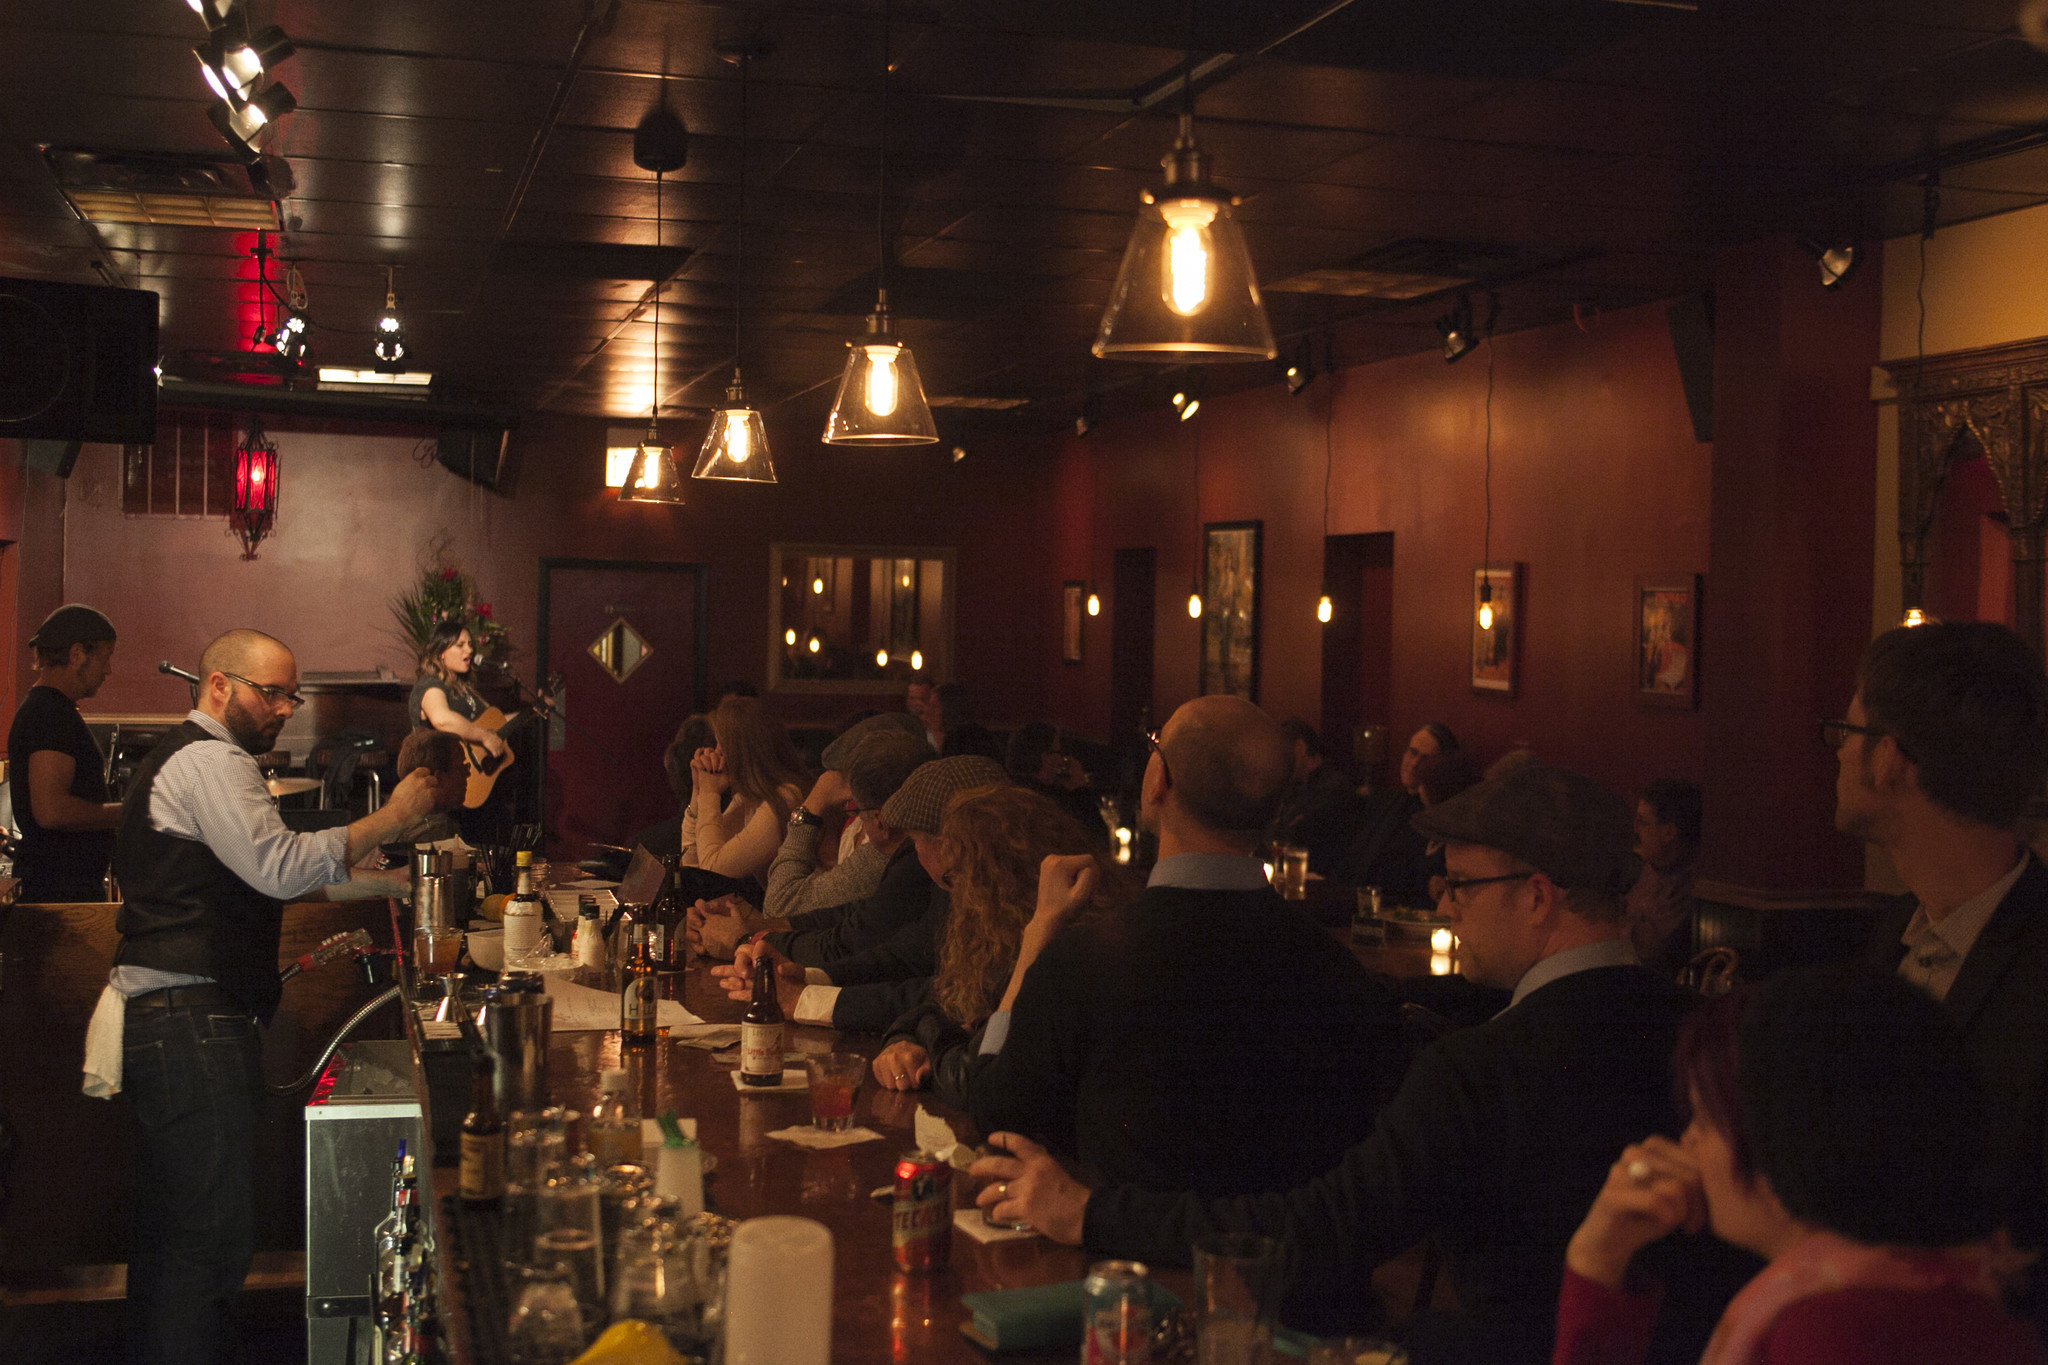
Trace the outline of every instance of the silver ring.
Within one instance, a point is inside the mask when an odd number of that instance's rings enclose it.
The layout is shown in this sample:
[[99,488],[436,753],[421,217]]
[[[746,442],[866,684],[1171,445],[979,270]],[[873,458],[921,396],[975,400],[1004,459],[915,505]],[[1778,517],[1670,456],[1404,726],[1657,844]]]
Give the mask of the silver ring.
[[1655,1172],[1650,1164],[1639,1158],[1630,1161],[1625,1168],[1625,1173],[1632,1182],[1639,1186],[1647,1186],[1652,1182]]

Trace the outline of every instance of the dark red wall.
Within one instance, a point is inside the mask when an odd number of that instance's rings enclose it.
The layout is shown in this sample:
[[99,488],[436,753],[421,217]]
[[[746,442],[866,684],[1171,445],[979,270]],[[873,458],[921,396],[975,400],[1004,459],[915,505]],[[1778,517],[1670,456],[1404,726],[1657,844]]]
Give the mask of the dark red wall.
[[[1392,726],[1397,741],[1428,720],[1442,720],[1488,757],[1521,742],[1629,791],[1657,774],[1700,775],[1703,729],[1698,713],[1640,709],[1631,698],[1633,580],[1638,573],[1706,570],[1711,448],[1694,441],[1661,304],[1596,318],[1586,330],[1567,325],[1513,334],[1494,342],[1492,559],[1528,565],[1520,692],[1513,700],[1475,694],[1468,685],[1472,574],[1482,557],[1486,353],[1449,365],[1434,353],[1344,370],[1292,398],[1281,385],[1208,401],[1195,423],[1181,424],[1172,413],[1102,423],[1087,439],[1067,438],[1059,454],[1053,578],[1087,578],[1106,585],[1115,547],[1152,544],[1160,550],[1155,710],[1162,716],[1195,693],[1198,631],[1183,609],[1201,521],[1264,520],[1262,703],[1277,715],[1320,716],[1321,627],[1313,615],[1322,573],[1326,419],[1331,454],[1329,533],[1393,532]],[[1088,622],[1086,662],[1054,669],[1050,694],[1063,722],[1098,735],[1106,724],[1111,617]],[[1199,517],[1194,483],[1196,423],[1202,448]]]

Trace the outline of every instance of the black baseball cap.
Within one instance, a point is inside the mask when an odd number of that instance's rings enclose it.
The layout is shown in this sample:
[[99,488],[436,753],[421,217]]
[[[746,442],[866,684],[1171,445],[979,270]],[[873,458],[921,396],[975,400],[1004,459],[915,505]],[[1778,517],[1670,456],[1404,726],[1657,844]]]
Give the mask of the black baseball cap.
[[1633,810],[1622,797],[1589,777],[1557,767],[1533,762],[1497,778],[1485,781],[1413,817],[1413,828],[1432,839],[1494,848],[1526,862],[1564,889],[1611,895],[1626,894],[1640,873],[1633,852]]
[[117,635],[113,625],[102,612],[82,604],[68,604],[55,609],[41,624],[28,643],[33,648],[52,651],[67,649],[73,644],[91,644],[115,640]]

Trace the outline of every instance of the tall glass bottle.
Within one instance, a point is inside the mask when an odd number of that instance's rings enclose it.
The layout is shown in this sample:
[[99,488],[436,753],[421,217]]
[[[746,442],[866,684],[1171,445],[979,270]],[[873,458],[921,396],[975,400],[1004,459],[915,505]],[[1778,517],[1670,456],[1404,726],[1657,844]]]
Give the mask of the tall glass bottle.
[[604,1070],[601,1074],[601,1095],[590,1116],[590,1138],[591,1150],[601,1171],[623,1162],[638,1163],[642,1160],[641,1119],[636,1101],[630,1089],[627,1069],[623,1066]]
[[373,1289],[373,1311],[386,1363],[402,1359],[404,1350],[407,1296],[410,1267],[421,1258],[420,1240],[421,1232],[413,1158],[401,1146],[391,1212],[376,1230],[376,1253]]
[[503,956],[507,966],[525,966],[540,954],[543,918],[540,899],[533,884],[531,861],[533,855],[525,849],[516,853],[517,887],[514,895],[505,905],[503,923]]
[[629,1049],[651,1048],[656,1040],[659,991],[655,965],[650,946],[649,925],[634,924],[632,953],[625,971],[621,989],[621,1030],[623,1047]]
[[785,1026],[785,1016],[777,997],[773,959],[764,951],[755,959],[752,1000],[742,1019],[740,1078],[745,1085],[772,1086],[781,1084]]
[[506,1131],[502,1116],[497,1111],[494,1092],[494,1067],[487,1056],[473,1070],[471,1105],[460,1129],[460,1194],[465,1203],[475,1206],[495,1205],[503,1198],[505,1185]]

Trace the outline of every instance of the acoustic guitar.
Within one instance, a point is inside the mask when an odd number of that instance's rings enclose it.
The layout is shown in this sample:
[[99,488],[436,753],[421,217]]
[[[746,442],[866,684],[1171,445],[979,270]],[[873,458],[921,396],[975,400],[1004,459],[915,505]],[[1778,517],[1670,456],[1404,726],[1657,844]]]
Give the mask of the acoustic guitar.
[[[482,743],[464,740],[462,745],[469,772],[465,787],[464,808],[478,809],[489,797],[496,781],[514,762],[513,750],[508,746],[503,755],[494,758]],[[496,707],[489,707],[471,723],[495,733],[502,733],[506,727],[522,717],[523,713],[508,717]]]

